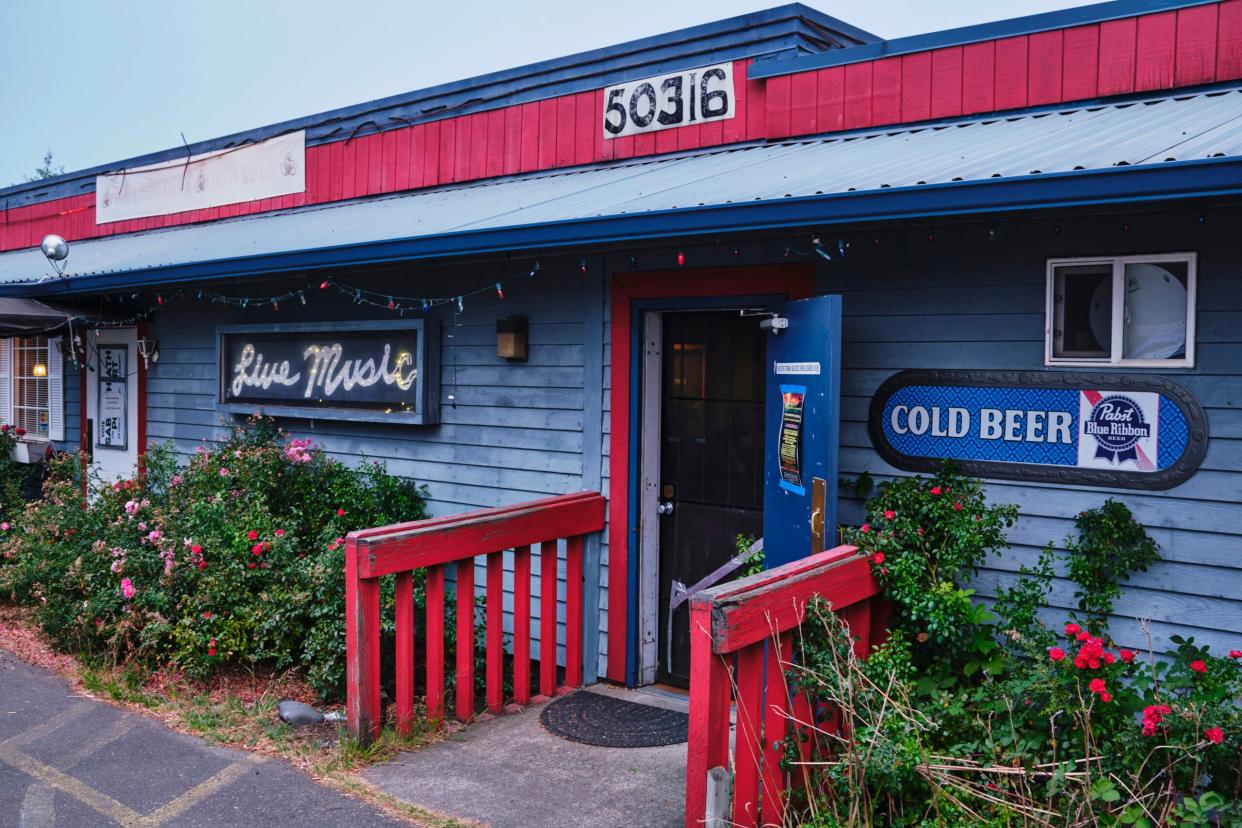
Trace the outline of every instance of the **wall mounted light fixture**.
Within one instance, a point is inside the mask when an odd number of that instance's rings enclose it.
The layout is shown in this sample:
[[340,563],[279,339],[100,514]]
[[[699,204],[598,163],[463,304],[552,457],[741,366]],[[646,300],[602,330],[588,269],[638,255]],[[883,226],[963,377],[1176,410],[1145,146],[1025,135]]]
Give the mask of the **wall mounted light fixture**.
[[510,361],[525,361],[528,357],[528,333],[529,325],[527,316],[510,316],[497,320],[497,356]]

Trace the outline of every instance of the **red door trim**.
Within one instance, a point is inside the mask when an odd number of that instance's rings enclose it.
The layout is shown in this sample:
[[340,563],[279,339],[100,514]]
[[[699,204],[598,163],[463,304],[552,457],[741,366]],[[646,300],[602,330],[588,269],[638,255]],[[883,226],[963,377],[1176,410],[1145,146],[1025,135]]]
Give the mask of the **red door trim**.
[[792,299],[809,297],[813,291],[814,268],[808,264],[710,269],[700,269],[614,274],[612,282],[611,325],[611,405],[608,579],[608,642],[607,679],[624,684],[626,677],[628,614],[628,564],[633,527],[629,526],[629,473],[631,401],[631,339],[632,301],[644,299],[765,296],[783,294]]

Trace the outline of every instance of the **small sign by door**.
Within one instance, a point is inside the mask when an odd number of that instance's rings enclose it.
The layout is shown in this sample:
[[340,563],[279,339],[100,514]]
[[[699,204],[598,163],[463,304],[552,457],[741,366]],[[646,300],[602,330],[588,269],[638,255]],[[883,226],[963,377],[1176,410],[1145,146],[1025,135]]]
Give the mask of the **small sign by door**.
[[123,345],[100,346],[98,353],[98,436],[96,447],[102,449],[126,451],[128,446],[128,348]]
[[84,389],[86,400],[84,444],[90,448],[91,461],[90,470],[93,481],[105,483],[132,478],[136,474],[141,432],[139,396],[141,362],[138,358],[137,333],[136,328],[108,328],[89,332],[90,345]]

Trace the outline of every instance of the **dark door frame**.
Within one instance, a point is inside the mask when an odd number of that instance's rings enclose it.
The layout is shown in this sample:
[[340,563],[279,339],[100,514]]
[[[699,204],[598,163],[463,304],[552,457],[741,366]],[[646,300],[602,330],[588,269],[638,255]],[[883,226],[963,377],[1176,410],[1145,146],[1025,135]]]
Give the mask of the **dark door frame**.
[[608,602],[608,640],[607,679],[634,687],[638,679],[638,560],[639,447],[642,325],[643,311],[735,307],[811,296],[815,269],[807,264],[617,273],[612,279],[611,328],[611,400]]

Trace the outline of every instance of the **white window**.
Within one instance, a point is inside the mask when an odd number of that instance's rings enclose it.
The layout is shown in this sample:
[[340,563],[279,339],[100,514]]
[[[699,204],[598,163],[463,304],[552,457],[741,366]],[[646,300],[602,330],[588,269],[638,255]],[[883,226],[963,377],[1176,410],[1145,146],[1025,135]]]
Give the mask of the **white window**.
[[1196,270],[1195,253],[1048,260],[1045,344],[1045,364],[1132,367],[1194,367]]
[[58,341],[42,336],[0,338],[0,421],[24,429],[28,436],[64,441],[63,363]]

